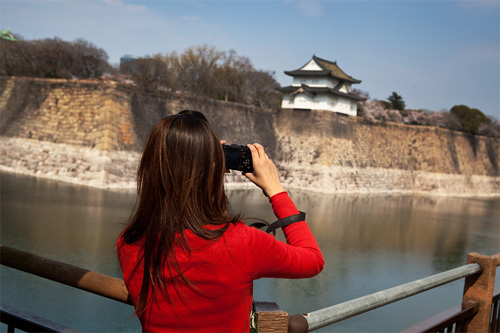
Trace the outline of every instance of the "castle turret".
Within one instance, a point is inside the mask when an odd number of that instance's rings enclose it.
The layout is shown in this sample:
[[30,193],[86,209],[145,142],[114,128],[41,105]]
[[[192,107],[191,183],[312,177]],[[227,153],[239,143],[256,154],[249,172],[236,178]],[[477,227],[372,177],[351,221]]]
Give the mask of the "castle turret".
[[284,93],[282,104],[282,108],[313,110],[323,110],[341,113],[353,116],[357,116],[357,102],[365,100],[365,98],[352,93],[351,85],[362,82],[348,75],[338,67],[337,63],[326,60],[314,56],[307,64],[296,70],[290,71],[285,71],[285,74],[293,77],[293,82],[291,86],[284,87],[279,89]]

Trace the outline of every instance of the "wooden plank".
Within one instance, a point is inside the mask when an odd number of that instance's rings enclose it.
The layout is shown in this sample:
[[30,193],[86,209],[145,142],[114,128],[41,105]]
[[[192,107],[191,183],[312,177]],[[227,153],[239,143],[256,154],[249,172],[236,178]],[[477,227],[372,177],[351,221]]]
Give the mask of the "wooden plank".
[[255,309],[256,313],[257,321],[256,325],[258,332],[265,333],[269,332],[272,333],[283,333],[288,331],[288,315],[285,311],[281,310],[277,304],[272,302],[255,302]]

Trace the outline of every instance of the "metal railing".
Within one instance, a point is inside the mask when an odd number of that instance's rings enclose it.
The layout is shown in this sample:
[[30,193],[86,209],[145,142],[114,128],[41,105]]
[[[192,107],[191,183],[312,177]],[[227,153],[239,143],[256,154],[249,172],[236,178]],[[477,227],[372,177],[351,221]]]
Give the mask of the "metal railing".
[[438,315],[428,319],[403,331],[403,333],[424,332],[465,332],[467,325],[471,320],[479,311],[479,303],[470,302],[463,305],[458,305]]
[[411,282],[345,302],[338,304],[302,315],[295,315],[304,317],[307,322],[308,330],[312,331],[344,320],[363,313],[392,303],[437,287],[481,272],[482,268],[479,264],[474,263]]
[[79,331],[37,316],[4,304],[0,304],[0,312],[1,322],[7,325],[7,332],[13,332],[16,328],[26,332],[56,332],[75,333]]
[[[258,303],[266,306],[257,306],[257,327],[262,332],[270,331],[279,332],[307,332],[333,324],[346,319],[420,293],[462,278],[466,278],[462,305],[439,315],[439,318],[413,326],[406,332],[425,331],[431,327],[435,328],[462,324],[461,330],[482,331],[488,331],[490,327],[498,332],[499,322],[499,295],[493,297],[493,288],[496,267],[500,265],[500,253],[493,256],[486,256],[470,253],[467,265],[362,297],[302,315],[289,316],[274,303]],[[131,304],[127,290],[123,280],[108,276],[4,246],[0,245],[0,263],[13,268],[128,304]]]
[[500,332],[500,287],[497,287],[494,292],[495,296],[493,297],[492,304],[492,313],[490,325],[490,331],[493,332]]
[[[482,310],[482,317],[488,316],[492,313],[491,309],[493,288],[496,266],[500,266],[500,253],[489,257],[471,253],[469,257],[469,264],[464,266],[411,282],[329,307],[301,315],[301,314],[290,316],[289,323],[289,332],[309,332],[341,321],[366,312],[440,286],[462,278],[467,278],[465,290],[464,300],[460,308],[450,312],[449,318],[456,323],[466,317],[471,317]],[[483,279],[488,281],[488,290],[483,291],[482,281],[475,286],[474,285],[485,270],[487,271]],[[407,331],[409,332],[421,331],[415,325]],[[489,331],[484,329],[485,326],[483,322],[479,331]],[[485,304],[482,309],[478,300]],[[467,297],[467,293],[474,297]]]

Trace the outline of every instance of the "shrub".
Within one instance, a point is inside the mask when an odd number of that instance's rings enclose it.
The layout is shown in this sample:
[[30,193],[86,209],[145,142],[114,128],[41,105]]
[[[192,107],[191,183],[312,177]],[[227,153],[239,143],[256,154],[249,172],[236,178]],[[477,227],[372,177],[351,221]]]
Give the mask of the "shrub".
[[492,122],[479,110],[474,108],[470,108],[465,105],[455,105],[450,109],[450,113],[454,114],[459,120],[463,131],[467,133],[478,134],[481,124],[486,123]]

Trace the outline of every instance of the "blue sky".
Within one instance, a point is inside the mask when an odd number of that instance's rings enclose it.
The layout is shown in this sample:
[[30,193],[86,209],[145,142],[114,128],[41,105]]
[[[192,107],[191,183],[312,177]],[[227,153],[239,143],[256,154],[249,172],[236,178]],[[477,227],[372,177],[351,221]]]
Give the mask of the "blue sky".
[[460,103],[480,109],[485,113],[500,118],[500,1],[404,0],[380,1],[376,0],[326,1],[275,0],[271,1],[238,1],[180,0],[176,1],[78,0],[14,0],[0,0],[0,27],[9,29],[29,40],[56,37],[69,41],[82,38],[107,51],[111,63],[118,63],[121,56],[127,54],[142,56],[175,51],[182,53],[187,47],[205,44],[214,46],[221,51],[235,50],[237,54],[248,57],[257,69],[275,71],[277,80],[282,86],[291,85],[291,79],[282,72],[297,69],[310,60],[313,55],[336,62],[348,74],[363,81],[356,88],[369,92],[371,99],[386,99],[394,90],[403,96],[408,108],[438,111]]

